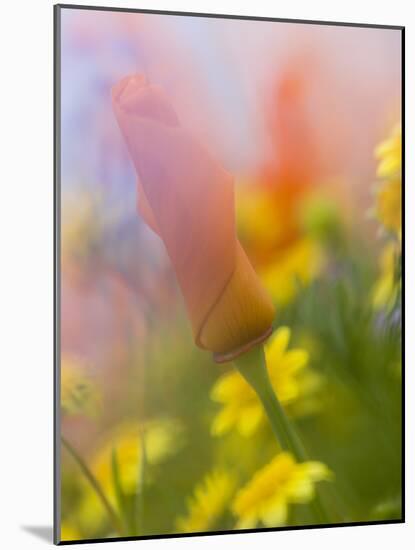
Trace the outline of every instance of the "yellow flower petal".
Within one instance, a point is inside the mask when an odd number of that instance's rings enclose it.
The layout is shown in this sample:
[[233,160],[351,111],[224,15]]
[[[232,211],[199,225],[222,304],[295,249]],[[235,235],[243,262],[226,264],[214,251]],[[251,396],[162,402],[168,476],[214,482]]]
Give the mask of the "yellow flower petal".
[[269,527],[278,526],[286,523],[288,515],[288,508],[291,503],[306,503],[313,499],[315,493],[314,484],[318,481],[332,478],[331,471],[323,464],[316,461],[297,463],[292,455],[287,452],[281,452],[272,461],[256,472],[252,478],[236,495],[232,505],[232,511],[238,519],[238,526],[242,523],[251,522],[256,518]]
[[286,523],[288,514],[288,508],[286,503],[283,498],[277,497],[275,500],[266,506],[264,511],[261,515],[261,519],[266,527],[276,527],[284,525]]
[[241,435],[249,437],[251,435],[255,432],[263,417],[262,406],[259,403],[255,405],[245,409],[241,412],[238,421],[238,428]]
[[290,501],[294,503],[306,503],[313,499],[315,493],[314,486],[311,479],[306,478],[301,476],[299,479],[295,479],[290,487],[287,488],[287,495],[289,495]]
[[[278,397],[283,405],[291,404],[299,400],[304,400],[315,395],[320,385],[303,383],[304,375],[313,372],[310,368],[306,369],[309,358],[308,351],[296,348],[288,349],[291,333],[290,329],[284,326],[277,329],[266,345],[266,361],[271,382]],[[218,412],[213,421],[211,430],[213,435],[223,435],[234,427],[243,435],[248,436],[252,435],[259,426],[264,416],[257,397],[253,390],[237,371],[232,371],[221,376],[214,385],[211,391],[211,399],[222,405],[222,411]],[[304,407],[305,415],[308,411],[317,411],[318,407],[310,408]]]
[[321,244],[310,238],[304,237],[291,246],[275,259],[262,273],[262,280],[277,304],[281,306],[285,306],[293,300],[301,288],[310,284],[321,272],[325,264],[325,256]]
[[290,329],[287,327],[281,327],[276,330],[274,334],[270,339],[265,346],[267,364],[271,364],[275,361],[278,361],[285,351],[288,345],[290,339],[291,333]]
[[376,204],[375,209],[378,220],[384,225],[386,229],[395,233],[399,240],[401,239],[402,225],[402,164],[402,147],[401,128],[398,124],[388,139],[376,148],[375,155],[380,160],[377,170],[377,176],[383,180],[378,187],[376,195]]
[[389,181],[384,182],[379,188],[376,195],[376,215],[379,220],[387,229],[395,232],[400,237],[402,226],[402,197],[401,180],[394,179]]
[[380,178],[386,178],[391,177],[399,173],[400,168],[401,164],[401,161],[399,157],[388,157],[381,161],[377,169],[377,176]]
[[178,532],[202,532],[214,527],[216,522],[224,512],[229,501],[235,489],[235,479],[230,473],[224,470],[215,470],[205,476],[201,483],[197,485],[192,496],[188,502],[188,512],[186,516],[181,517],[176,520],[176,524]]
[[308,461],[300,466],[300,470],[303,475],[308,477],[310,480],[315,481],[328,480],[333,479],[333,474],[331,471],[324,463],[316,461]]
[[251,529],[255,528],[258,522],[258,519],[256,514],[250,516],[246,516],[240,519],[236,524],[235,528],[238,529]]
[[211,396],[212,400],[222,403],[226,403],[234,395],[240,395],[242,394],[251,398],[254,394],[250,387],[240,375],[238,372],[234,371],[222,375],[216,382],[211,391]]
[[294,349],[289,351],[285,354],[284,361],[285,368],[291,370],[289,371],[293,374],[303,369],[307,364],[309,360],[309,356],[307,351],[299,349]]
[[392,132],[391,136],[377,147],[375,150],[375,157],[380,160],[377,171],[377,176],[381,178],[389,178],[395,176],[400,173],[401,169],[402,153],[401,125],[397,125]]
[[212,435],[217,436],[223,435],[229,431],[238,420],[238,410],[234,408],[230,407],[224,407],[215,417],[212,424],[211,429]]
[[283,403],[286,404],[290,402],[296,398],[299,394],[299,389],[297,381],[294,379],[284,379],[278,378],[275,380],[271,376],[271,380],[274,390],[278,396],[279,400]]

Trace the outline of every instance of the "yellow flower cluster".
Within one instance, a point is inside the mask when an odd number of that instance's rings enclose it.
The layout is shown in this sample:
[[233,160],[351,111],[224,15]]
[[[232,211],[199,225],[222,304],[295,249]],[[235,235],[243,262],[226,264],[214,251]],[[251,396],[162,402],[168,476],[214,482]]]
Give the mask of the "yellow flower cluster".
[[157,464],[176,451],[180,440],[180,428],[176,422],[167,419],[150,422],[141,426],[136,422],[126,422],[116,427],[109,437],[105,440],[93,458],[91,468],[97,479],[105,490],[111,493],[112,489],[112,455],[115,450],[119,464],[123,465],[120,474],[120,482],[123,490],[126,494],[136,492],[139,481],[139,468],[142,457],[142,447],[144,442],[146,461],[150,464]]
[[187,515],[177,519],[176,526],[178,532],[202,532],[211,529],[215,526],[215,522],[222,516],[235,490],[235,479],[230,473],[224,470],[216,470],[206,476],[200,484],[196,486],[193,496],[188,500],[188,511]]
[[69,356],[63,356],[61,363],[61,408],[63,416],[83,415],[91,417],[95,417],[99,411],[101,404],[101,395],[96,385],[92,379],[87,373],[86,366],[82,361]]
[[396,302],[400,289],[400,278],[398,274],[398,264],[401,251],[402,216],[402,145],[401,126],[397,125],[389,138],[379,145],[376,149],[375,154],[379,162],[377,170],[377,175],[381,180],[376,193],[376,216],[386,230],[395,238],[387,243],[383,248],[380,259],[380,273],[373,290],[372,302],[375,309],[391,309]]
[[287,523],[290,504],[305,504],[311,502],[315,495],[315,483],[320,481],[333,479],[333,475],[326,465],[317,461],[310,461],[298,463],[289,452],[281,452],[269,463],[255,473],[250,481],[235,494],[236,484],[234,476],[224,470],[216,470],[205,476],[201,483],[196,486],[193,496],[188,501],[188,514],[177,519],[176,526],[178,532],[202,532],[214,528],[216,523],[226,512],[229,506],[231,512],[237,518],[236,529],[243,529],[253,528],[261,523],[267,527],[278,527]]
[[376,215],[379,220],[387,230],[395,234],[401,240],[402,222],[402,210],[401,206],[402,182],[402,145],[401,126],[397,125],[394,129],[390,137],[379,145],[376,149],[375,154],[379,162],[377,170],[377,175],[381,182],[378,187],[376,195]]
[[238,519],[237,528],[255,528],[260,522],[267,527],[276,527],[286,524],[288,517],[289,505],[297,503],[309,503],[315,495],[315,482],[332,479],[332,474],[325,464],[313,460],[298,464],[290,453],[282,452],[275,457],[270,463],[254,474],[253,478],[238,492],[234,500],[232,508],[233,512]]
[[[213,435],[219,436],[226,433],[235,427],[243,436],[251,436],[257,429],[265,417],[263,408],[255,392],[237,371],[233,370],[220,377],[211,390],[211,398],[223,406],[214,418],[211,430]],[[295,403],[297,399],[306,398],[308,393],[316,391],[316,383],[310,384],[310,378],[304,375],[307,370],[317,376],[307,365],[309,358],[308,353],[302,349],[287,349],[292,331],[287,327],[279,327],[265,346],[266,361],[270,378],[274,389],[279,399],[283,405],[290,405]]]
[[268,290],[277,304],[281,306],[285,306],[294,300],[300,289],[308,286],[321,272],[324,266],[325,260],[323,249],[317,241],[308,237],[303,237],[289,247],[279,255],[275,261],[270,263],[260,274],[265,286]]
[[[146,462],[150,465],[159,464],[177,451],[182,441],[182,428],[178,422],[170,419],[157,419],[143,424],[133,421],[127,421],[117,426],[104,440],[90,460],[90,469],[109,501],[117,510],[118,506],[113,468],[113,457],[115,456],[119,466],[119,477],[120,489],[124,495],[133,495],[138,492],[140,483],[140,473],[144,449]],[[79,517],[89,529],[98,527],[105,516],[105,511],[89,484],[85,484],[84,496],[79,509]],[[151,480],[151,475],[146,471],[146,481]]]

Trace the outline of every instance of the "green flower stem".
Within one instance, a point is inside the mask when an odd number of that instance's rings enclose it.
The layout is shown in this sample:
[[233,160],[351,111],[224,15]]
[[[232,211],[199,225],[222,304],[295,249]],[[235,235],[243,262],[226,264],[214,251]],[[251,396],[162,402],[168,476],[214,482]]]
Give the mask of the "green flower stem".
[[[304,462],[308,460],[307,454],[302,443],[289,419],[286,415],[274,391],[267,371],[264,351],[262,346],[256,346],[253,349],[234,360],[236,368],[256,393],[260,400],[263,406],[279,445],[282,449],[291,452],[299,462]],[[318,493],[317,488],[315,497],[311,503],[314,513],[316,521],[321,524],[329,522],[328,516]]]
[[113,527],[119,535],[123,534],[122,526],[119,518],[104,493],[99,483],[83,459],[68,441],[62,435],[61,440],[63,445],[78,465],[95,492],[107,513]]

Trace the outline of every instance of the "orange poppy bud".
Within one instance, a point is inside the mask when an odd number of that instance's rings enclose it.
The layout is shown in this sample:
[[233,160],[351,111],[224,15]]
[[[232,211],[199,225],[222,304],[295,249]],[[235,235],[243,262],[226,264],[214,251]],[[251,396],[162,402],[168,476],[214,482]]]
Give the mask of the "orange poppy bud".
[[174,268],[183,295],[197,346],[213,351],[216,362],[231,360],[267,338],[270,333],[274,314],[273,304],[254,271],[236,236],[233,179],[208,153],[189,132],[181,126],[174,110],[161,89],[148,83],[143,75],[125,77],[112,90],[113,107],[138,175],[138,208],[145,221],[162,239]]

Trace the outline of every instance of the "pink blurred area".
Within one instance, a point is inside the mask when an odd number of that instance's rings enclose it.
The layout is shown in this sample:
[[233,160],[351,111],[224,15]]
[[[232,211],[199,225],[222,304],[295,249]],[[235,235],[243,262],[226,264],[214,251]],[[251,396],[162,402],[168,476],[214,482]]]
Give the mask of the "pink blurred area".
[[[305,184],[330,181],[336,193],[347,195],[359,210],[357,215],[364,216],[375,175],[373,149],[400,116],[400,33],[392,30],[270,22],[67,9],[62,12],[62,178],[63,216],[70,224],[73,220],[67,206],[66,197],[77,193],[75,185],[82,184],[91,195],[104,195],[104,204],[98,238],[100,245],[91,257],[78,259],[86,231],[81,231],[67,262],[63,264],[62,303],[62,351],[88,358],[93,364],[116,369],[125,359],[126,341],[144,341],[148,333],[148,316],[169,316],[178,300],[173,275],[161,243],[141,223],[135,210],[135,176],[111,108],[110,88],[123,76],[139,72],[166,91],[183,124],[201,139],[227,169],[240,178],[278,179],[292,178]],[[131,220],[135,239],[122,230]]]
[[[127,73],[144,72],[149,79],[165,89],[184,123],[207,142],[225,164],[233,171],[238,173],[255,164],[266,149],[273,156],[279,156],[268,136],[269,124],[268,114],[275,98],[275,84],[290,64],[297,64],[297,70],[302,71],[305,108],[309,126],[318,145],[334,163],[333,169],[350,179],[364,180],[371,173],[373,146],[400,114],[400,33],[395,30],[204,18],[133,13],[92,12],[71,10],[63,15],[63,35],[69,39],[64,46],[85,53],[115,82]],[[120,39],[130,49],[128,62],[117,55],[115,45]]]

